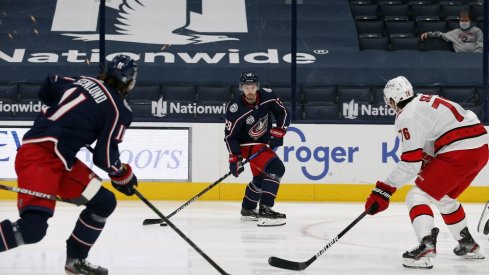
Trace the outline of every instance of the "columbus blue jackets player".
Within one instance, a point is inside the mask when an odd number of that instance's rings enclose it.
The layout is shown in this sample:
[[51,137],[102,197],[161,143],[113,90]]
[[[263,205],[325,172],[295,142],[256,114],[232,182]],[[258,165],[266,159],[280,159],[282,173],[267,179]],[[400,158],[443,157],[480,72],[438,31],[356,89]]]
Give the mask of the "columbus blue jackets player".
[[[118,54],[109,63],[106,72],[96,78],[82,76],[73,78],[54,75],[47,78],[39,90],[39,98],[48,107],[42,110],[32,127],[25,135],[16,156],[15,166],[19,187],[69,199],[78,205],[85,205],[67,242],[67,257],[65,269],[68,274],[108,274],[108,269],[90,264],[86,259],[90,249],[99,236],[105,224],[106,220],[116,207],[116,200],[113,193],[101,185],[101,179],[75,156],[81,148],[96,141],[96,146],[93,151],[93,163],[108,173],[114,187],[126,195],[133,195],[137,180],[129,164],[122,164],[119,158],[118,144],[123,140],[124,132],[132,122],[132,113],[125,99],[126,94],[135,86],[137,74],[137,63],[128,56]],[[45,236],[48,226],[47,220],[54,214],[55,201],[19,193],[18,204],[20,218],[16,221],[5,220],[0,223],[0,252],[8,250],[24,244],[38,243]]]
[[[284,165],[272,149],[283,145],[283,138],[286,133],[290,120],[287,110],[272,90],[260,88],[258,75],[253,72],[242,72],[239,85],[242,95],[228,103],[226,110],[225,140],[229,153],[229,164],[231,173],[236,177],[243,171],[242,160],[249,157],[264,147],[268,147],[249,162],[253,176],[253,180],[247,186],[242,203],[241,220],[246,221],[257,221],[257,226],[277,226],[285,224],[286,215],[272,210],[278,191],[281,179],[285,171]],[[276,127],[272,126],[272,113],[276,120]]]

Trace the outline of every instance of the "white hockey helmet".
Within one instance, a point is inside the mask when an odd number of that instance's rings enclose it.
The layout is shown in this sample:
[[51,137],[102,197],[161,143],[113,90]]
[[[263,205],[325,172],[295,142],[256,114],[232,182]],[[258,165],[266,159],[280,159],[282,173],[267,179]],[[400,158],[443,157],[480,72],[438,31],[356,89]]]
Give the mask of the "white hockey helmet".
[[410,82],[403,76],[399,76],[388,81],[383,91],[385,103],[390,107],[390,99],[393,99],[396,105],[400,102],[410,98],[414,96],[413,88]]

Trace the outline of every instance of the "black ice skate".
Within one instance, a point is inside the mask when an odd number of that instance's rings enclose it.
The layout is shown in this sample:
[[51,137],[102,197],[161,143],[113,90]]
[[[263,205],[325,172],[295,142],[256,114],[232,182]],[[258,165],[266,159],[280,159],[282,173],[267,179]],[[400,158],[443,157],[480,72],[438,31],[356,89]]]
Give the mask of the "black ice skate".
[[287,215],[277,212],[273,211],[272,208],[266,205],[261,204],[259,208],[257,226],[278,226],[285,225],[286,221],[285,222],[286,216]]
[[241,221],[258,221],[258,211],[255,209],[250,209],[252,210],[242,208],[241,211]]
[[72,258],[68,257],[66,261],[65,268],[66,274],[70,275],[75,274],[99,275],[108,275],[108,270],[105,268],[91,264],[86,259],[82,259]]
[[460,236],[462,236],[462,239],[458,241],[460,243],[454,248],[453,252],[458,256],[460,256],[466,259],[484,259],[485,257],[479,252],[480,248],[471,235],[467,227],[466,227],[460,232]]
[[409,268],[422,268],[429,269],[433,267],[432,258],[436,257],[436,248],[437,236],[439,232],[438,228],[434,227],[431,231],[431,234],[426,236],[422,238],[421,243],[417,247],[410,251],[406,251],[403,255],[404,263],[403,261],[403,266]]

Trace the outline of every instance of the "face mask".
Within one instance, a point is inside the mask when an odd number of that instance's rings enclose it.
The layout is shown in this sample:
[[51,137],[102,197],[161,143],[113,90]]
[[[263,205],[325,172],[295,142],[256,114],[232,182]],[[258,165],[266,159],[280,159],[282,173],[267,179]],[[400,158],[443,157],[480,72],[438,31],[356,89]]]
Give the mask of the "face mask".
[[470,28],[471,24],[470,22],[460,22],[459,25],[460,23],[460,27],[462,30],[466,30]]

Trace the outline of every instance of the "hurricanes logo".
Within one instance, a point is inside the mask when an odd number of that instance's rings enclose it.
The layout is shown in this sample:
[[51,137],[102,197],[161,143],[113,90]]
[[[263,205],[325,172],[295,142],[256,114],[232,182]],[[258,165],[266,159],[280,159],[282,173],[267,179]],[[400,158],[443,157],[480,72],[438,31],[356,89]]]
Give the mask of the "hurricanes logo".
[[[192,11],[186,0],[113,0],[106,3],[106,7],[119,11],[115,21],[116,33],[106,34],[106,40],[113,41],[166,45],[178,45],[212,43],[239,39],[227,36],[219,33],[248,33],[245,0],[201,0],[201,9],[196,12]],[[95,4],[87,5],[87,0],[58,0],[51,30],[60,32],[64,35],[72,37],[76,40],[89,41],[96,41],[100,38],[97,32],[99,5]]]

